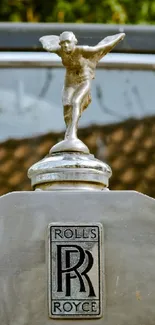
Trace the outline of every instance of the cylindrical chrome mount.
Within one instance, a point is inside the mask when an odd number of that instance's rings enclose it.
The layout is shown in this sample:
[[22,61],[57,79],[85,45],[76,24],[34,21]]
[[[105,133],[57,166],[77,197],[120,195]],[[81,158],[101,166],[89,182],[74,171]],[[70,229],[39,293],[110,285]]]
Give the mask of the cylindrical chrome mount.
[[31,166],[28,172],[28,176],[31,180],[31,184],[33,189],[48,190],[70,190],[74,189],[85,190],[102,190],[107,188],[109,184],[109,179],[112,174],[111,168],[106,164],[97,159],[93,155],[77,152],[72,152],[67,152],[51,153],[46,157],[40,161]]

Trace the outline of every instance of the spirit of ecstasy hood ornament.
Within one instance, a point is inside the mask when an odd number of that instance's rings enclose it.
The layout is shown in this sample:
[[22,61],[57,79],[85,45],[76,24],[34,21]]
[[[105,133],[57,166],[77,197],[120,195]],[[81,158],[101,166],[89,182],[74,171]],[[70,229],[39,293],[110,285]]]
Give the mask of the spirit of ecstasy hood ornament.
[[94,190],[105,189],[108,187],[109,179],[112,173],[110,167],[103,162],[98,160],[91,154],[89,154],[89,149],[77,136],[78,121],[83,111],[87,108],[91,101],[91,83],[95,76],[95,71],[98,61],[109,52],[124,38],[125,34],[121,33],[111,36],[106,37],[95,46],[78,46],[76,36],[71,32],[65,31],[59,36],[50,35],[41,37],[40,40],[45,50],[55,53],[62,58],[62,63],[66,70],[62,99],[64,111],[64,118],[66,126],[65,139],[58,143],[51,148],[49,155],[31,167],[28,172],[28,176],[34,189],[51,190],[69,190],[76,189],[85,190],[96,189]]

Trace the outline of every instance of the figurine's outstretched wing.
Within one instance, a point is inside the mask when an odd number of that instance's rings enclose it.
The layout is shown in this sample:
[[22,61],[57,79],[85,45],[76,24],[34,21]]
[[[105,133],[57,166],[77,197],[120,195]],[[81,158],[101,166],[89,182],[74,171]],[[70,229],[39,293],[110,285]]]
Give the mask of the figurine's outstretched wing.
[[118,43],[122,40],[124,39],[125,35],[124,33],[120,33],[118,34],[114,34],[116,35],[109,36],[100,41],[97,45],[98,46],[96,47],[100,49],[98,53],[98,60],[99,60],[105,55],[113,49],[117,44]]
[[100,44],[104,45],[105,43],[105,45],[113,43],[116,45],[116,43],[123,39],[125,35],[124,33],[120,33],[118,34],[117,34],[105,37],[104,39],[100,41],[97,45],[102,45]]
[[46,35],[48,36],[44,36],[39,39],[39,40],[42,44],[44,49],[51,52],[58,52],[60,49],[59,41],[59,37],[55,35]]

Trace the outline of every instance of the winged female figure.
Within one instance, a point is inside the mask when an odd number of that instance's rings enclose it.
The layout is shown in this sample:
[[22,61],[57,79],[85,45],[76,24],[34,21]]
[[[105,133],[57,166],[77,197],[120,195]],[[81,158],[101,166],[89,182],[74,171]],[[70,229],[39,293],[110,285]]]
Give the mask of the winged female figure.
[[91,101],[91,82],[95,77],[95,69],[97,64],[99,60],[103,57],[109,52],[124,38],[125,34],[121,33],[111,36],[105,38],[95,46],[78,46],[77,44],[78,42],[73,32],[64,31],[60,36],[53,36],[55,35],[41,37],[40,40],[45,50],[55,53],[61,57],[63,65],[66,69],[66,72],[63,90],[62,100],[64,109],[64,117],[66,128],[65,139],[67,140],[77,139],[77,133],[78,121],[80,117],[83,110],[87,108]]

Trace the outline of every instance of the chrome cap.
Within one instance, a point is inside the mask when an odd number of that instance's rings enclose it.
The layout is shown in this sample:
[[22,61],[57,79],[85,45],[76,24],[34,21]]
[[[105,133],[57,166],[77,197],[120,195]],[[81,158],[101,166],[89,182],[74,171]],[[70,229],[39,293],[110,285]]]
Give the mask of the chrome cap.
[[95,158],[93,155],[76,152],[61,152],[51,154],[40,161],[31,166],[28,172],[28,176],[31,180],[31,184],[34,189],[49,190],[56,190],[87,189],[104,189],[108,187],[109,183],[109,179],[112,174],[111,168],[106,164]]

